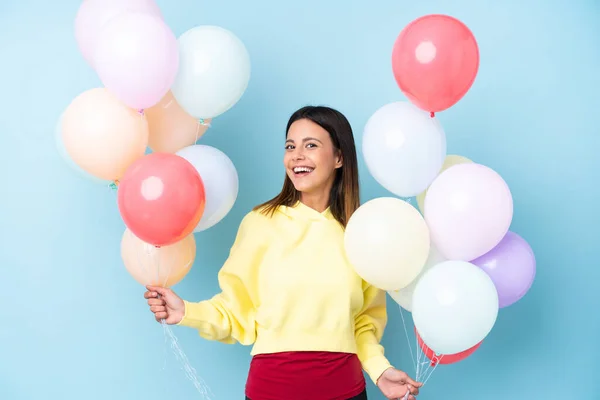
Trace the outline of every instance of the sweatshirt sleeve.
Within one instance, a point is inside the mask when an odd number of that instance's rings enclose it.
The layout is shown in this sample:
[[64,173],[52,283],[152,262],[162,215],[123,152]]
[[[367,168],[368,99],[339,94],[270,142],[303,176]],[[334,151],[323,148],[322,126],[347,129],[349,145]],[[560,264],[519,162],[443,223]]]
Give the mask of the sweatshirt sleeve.
[[386,301],[385,292],[363,281],[364,304],[362,309],[357,315],[355,319],[355,334],[358,352],[357,353],[364,370],[369,376],[372,381],[376,384],[378,379],[384,371],[392,366],[384,355],[384,348],[380,343],[387,321]]
[[257,297],[256,282],[257,276],[256,272],[263,255],[264,249],[262,238],[264,234],[264,216],[260,215],[255,210],[244,216],[239,228],[228,258],[218,274],[218,280],[221,291],[210,299],[198,302],[185,301],[185,315],[178,325],[195,328],[201,337],[229,344],[238,342],[244,345],[251,345],[256,339],[255,316]]

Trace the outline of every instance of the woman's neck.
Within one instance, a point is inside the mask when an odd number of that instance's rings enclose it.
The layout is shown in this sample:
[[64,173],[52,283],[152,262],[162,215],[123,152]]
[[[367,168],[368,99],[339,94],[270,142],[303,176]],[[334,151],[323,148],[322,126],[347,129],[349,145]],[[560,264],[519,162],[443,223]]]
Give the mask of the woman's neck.
[[325,211],[329,206],[330,197],[329,193],[318,193],[314,194],[300,193],[300,201],[305,205],[319,212]]

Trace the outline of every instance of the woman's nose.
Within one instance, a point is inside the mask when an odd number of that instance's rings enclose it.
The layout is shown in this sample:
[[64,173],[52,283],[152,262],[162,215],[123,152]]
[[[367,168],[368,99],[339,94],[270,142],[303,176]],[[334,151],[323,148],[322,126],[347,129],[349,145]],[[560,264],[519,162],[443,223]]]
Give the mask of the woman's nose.
[[295,161],[302,160],[304,159],[304,155],[302,151],[301,150],[294,152],[293,159]]

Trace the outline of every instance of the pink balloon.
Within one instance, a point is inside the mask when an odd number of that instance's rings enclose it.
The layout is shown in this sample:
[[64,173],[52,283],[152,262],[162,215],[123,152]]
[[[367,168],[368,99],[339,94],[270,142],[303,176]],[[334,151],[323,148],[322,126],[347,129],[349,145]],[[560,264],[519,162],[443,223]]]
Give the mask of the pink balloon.
[[162,15],[160,9],[156,4],[154,0],[86,0],[81,5],[76,16],[75,23],[75,37],[79,48],[84,58],[89,64],[93,66],[93,55],[99,35],[102,29],[111,19],[120,14],[127,11],[145,13],[162,19]]
[[95,68],[105,87],[127,106],[137,109],[145,109],[157,104],[166,94],[170,89],[178,70],[179,56],[177,39],[171,30],[161,19],[151,15],[139,13],[123,13],[111,20],[105,27],[99,37],[94,54],[94,62]]
[[430,230],[432,240],[442,255],[451,260],[470,261],[486,253],[495,247],[507,233],[512,221],[513,211],[513,201],[509,187],[499,174],[490,168],[479,163],[455,165],[442,172],[429,187],[424,206],[424,216]]

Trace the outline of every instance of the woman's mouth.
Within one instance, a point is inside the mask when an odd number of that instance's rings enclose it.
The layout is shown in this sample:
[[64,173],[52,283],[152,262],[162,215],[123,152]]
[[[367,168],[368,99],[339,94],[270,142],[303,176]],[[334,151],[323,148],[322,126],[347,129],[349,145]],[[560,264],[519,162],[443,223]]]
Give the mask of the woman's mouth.
[[304,166],[297,166],[299,167],[295,167],[292,169],[295,175],[298,176],[305,176],[311,173],[314,169],[315,168]]

